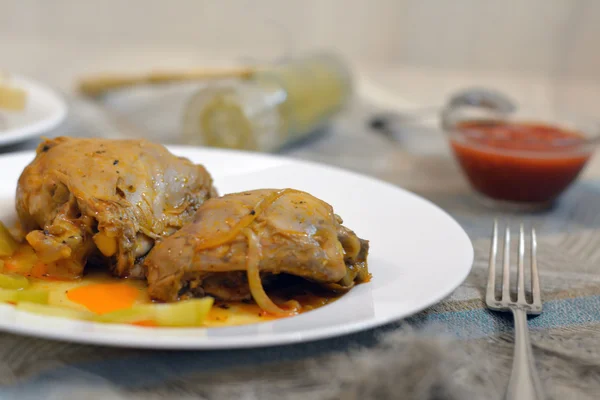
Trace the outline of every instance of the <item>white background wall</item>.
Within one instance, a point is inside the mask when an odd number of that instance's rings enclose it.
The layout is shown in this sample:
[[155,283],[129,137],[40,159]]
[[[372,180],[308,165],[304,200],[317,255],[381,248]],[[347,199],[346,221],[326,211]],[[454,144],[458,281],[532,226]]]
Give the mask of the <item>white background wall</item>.
[[119,70],[143,70],[156,67],[181,66],[247,57],[270,59],[285,52],[333,46],[356,63],[462,70],[496,71],[600,80],[600,0],[245,0],[96,0],[0,0],[0,67],[25,73],[64,86],[70,85],[76,76],[94,71]]

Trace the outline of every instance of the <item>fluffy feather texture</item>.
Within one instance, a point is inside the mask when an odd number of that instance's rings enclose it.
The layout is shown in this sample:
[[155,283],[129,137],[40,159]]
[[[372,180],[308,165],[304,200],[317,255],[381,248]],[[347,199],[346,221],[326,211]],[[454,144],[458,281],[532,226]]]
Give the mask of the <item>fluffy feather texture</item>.
[[[273,349],[272,354],[289,360],[277,363],[262,363],[258,353],[268,351],[263,349],[232,352],[228,358],[231,363],[244,360],[237,369],[221,373],[217,371],[200,373],[189,376],[177,376],[176,369],[170,362],[161,365],[174,375],[167,383],[157,383],[132,390],[124,390],[110,384],[101,378],[73,368],[69,373],[72,379],[68,384],[58,385],[51,379],[47,385],[36,387],[27,384],[27,391],[15,392],[15,399],[22,400],[31,394],[40,399],[126,399],[147,400],[177,398],[182,399],[264,399],[367,399],[450,400],[501,399],[507,383],[512,359],[512,335],[476,340],[458,340],[441,337],[435,328],[417,332],[409,328],[388,329],[378,341],[374,332],[352,335],[346,338]],[[588,332],[578,333],[561,330],[533,333],[534,349],[543,383],[551,399],[595,399],[600,390],[600,333],[597,327],[590,327]],[[10,365],[10,358],[0,360],[0,384],[8,384],[27,375],[34,375],[41,362],[24,365]],[[109,357],[116,357],[125,351],[84,346],[61,345],[57,348],[66,348]],[[369,347],[357,347],[345,352],[330,352],[300,360],[297,352],[318,353],[328,348],[351,347],[358,341],[363,343],[373,341]],[[23,339],[4,334],[0,340],[0,348],[8,350],[11,341],[23,343]],[[50,346],[56,343],[35,339],[28,339],[28,346]],[[133,350],[124,353],[139,354]]]

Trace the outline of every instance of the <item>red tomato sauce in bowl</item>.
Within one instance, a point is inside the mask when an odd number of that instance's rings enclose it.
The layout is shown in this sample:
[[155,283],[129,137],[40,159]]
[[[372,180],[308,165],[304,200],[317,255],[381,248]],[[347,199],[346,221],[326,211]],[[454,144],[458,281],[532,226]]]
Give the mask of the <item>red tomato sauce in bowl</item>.
[[493,200],[515,203],[538,204],[551,203],[577,178],[591,156],[593,149],[588,138],[579,132],[542,123],[512,122],[482,120],[480,121],[464,121],[456,124],[450,138],[450,144],[459,163],[473,188],[484,196]]

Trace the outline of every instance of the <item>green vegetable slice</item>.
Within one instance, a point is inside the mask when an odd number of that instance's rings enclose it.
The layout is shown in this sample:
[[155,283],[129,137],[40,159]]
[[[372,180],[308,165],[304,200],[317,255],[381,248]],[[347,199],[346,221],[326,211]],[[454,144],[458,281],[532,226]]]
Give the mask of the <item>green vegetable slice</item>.
[[116,311],[97,316],[93,319],[98,322],[109,323],[131,323],[150,320],[155,322],[160,326],[183,327],[188,326],[201,326],[205,318],[212,306],[214,300],[209,297],[199,299],[185,300],[177,303],[136,305],[130,308]]
[[0,302],[13,302],[17,303],[21,302],[25,302],[41,304],[48,304],[49,292],[41,290],[21,290],[1,289],[0,287]]
[[16,299],[15,301],[17,290],[0,289],[0,302],[16,302]]
[[18,244],[14,238],[4,224],[0,221],[0,256],[5,257],[12,256],[18,247]]
[[26,302],[40,304],[48,304],[49,300],[49,292],[44,290],[36,290],[27,289],[23,290],[16,291],[15,300],[17,303],[22,302]]
[[174,327],[178,326],[182,327],[187,326],[201,326],[203,323],[214,302],[213,298],[206,297],[201,299],[197,299],[185,300],[177,303],[163,304],[155,304],[155,320],[159,326],[170,326]]
[[21,302],[16,304],[16,308],[20,310],[45,316],[60,317],[72,319],[88,320],[92,318],[92,314],[87,312],[76,310],[64,307],[59,307],[47,305],[33,303],[27,302]]
[[94,321],[105,323],[124,323],[124,324],[150,320],[154,320],[154,313],[152,308],[147,305],[137,305],[130,308],[115,311],[99,315],[94,317]]
[[153,321],[160,326],[176,327],[201,326],[213,304],[213,299],[209,297],[182,301],[177,303],[165,304],[153,304],[137,305],[130,308],[99,315],[95,315],[89,312],[81,311],[65,307],[51,306],[47,304],[49,295],[48,291],[28,290],[16,290],[0,289],[0,302],[17,302],[16,309],[42,315],[74,319],[89,320],[104,323],[118,323],[125,324],[143,321]]
[[25,288],[29,286],[29,280],[24,276],[16,274],[0,274],[0,288],[5,289],[21,289]]

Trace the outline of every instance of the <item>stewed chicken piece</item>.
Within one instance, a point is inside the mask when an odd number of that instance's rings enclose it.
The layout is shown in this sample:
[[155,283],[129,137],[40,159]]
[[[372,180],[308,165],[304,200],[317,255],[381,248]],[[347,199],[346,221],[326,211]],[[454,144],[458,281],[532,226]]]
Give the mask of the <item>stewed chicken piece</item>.
[[59,137],[42,142],[37,149],[36,157],[23,171],[18,182],[16,206],[21,225],[28,232],[26,238],[42,261],[51,263],[56,270],[53,274],[68,277],[80,276],[89,257],[98,258],[105,264],[107,259],[112,271],[119,276],[144,277],[140,264],[157,240],[172,234],[190,220],[203,202],[216,194],[211,177],[204,167],[172,154],[163,146],[143,140],[118,140]]
[[367,281],[369,277],[367,266],[368,242],[359,238],[350,230],[341,225],[341,218],[335,215],[331,206],[307,193],[291,189],[277,190],[265,189],[226,195],[219,198],[210,199],[201,206],[191,222],[187,223],[182,229],[157,244],[144,261],[151,298],[163,301],[174,301],[184,298],[209,295],[221,300],[239,300],[253,298],[263,310],[275,314],[283,314],[283,310],[269,299],[263,287],[279,274],[295,275],[321,284],[334,290],[348,290],[357,282]]

